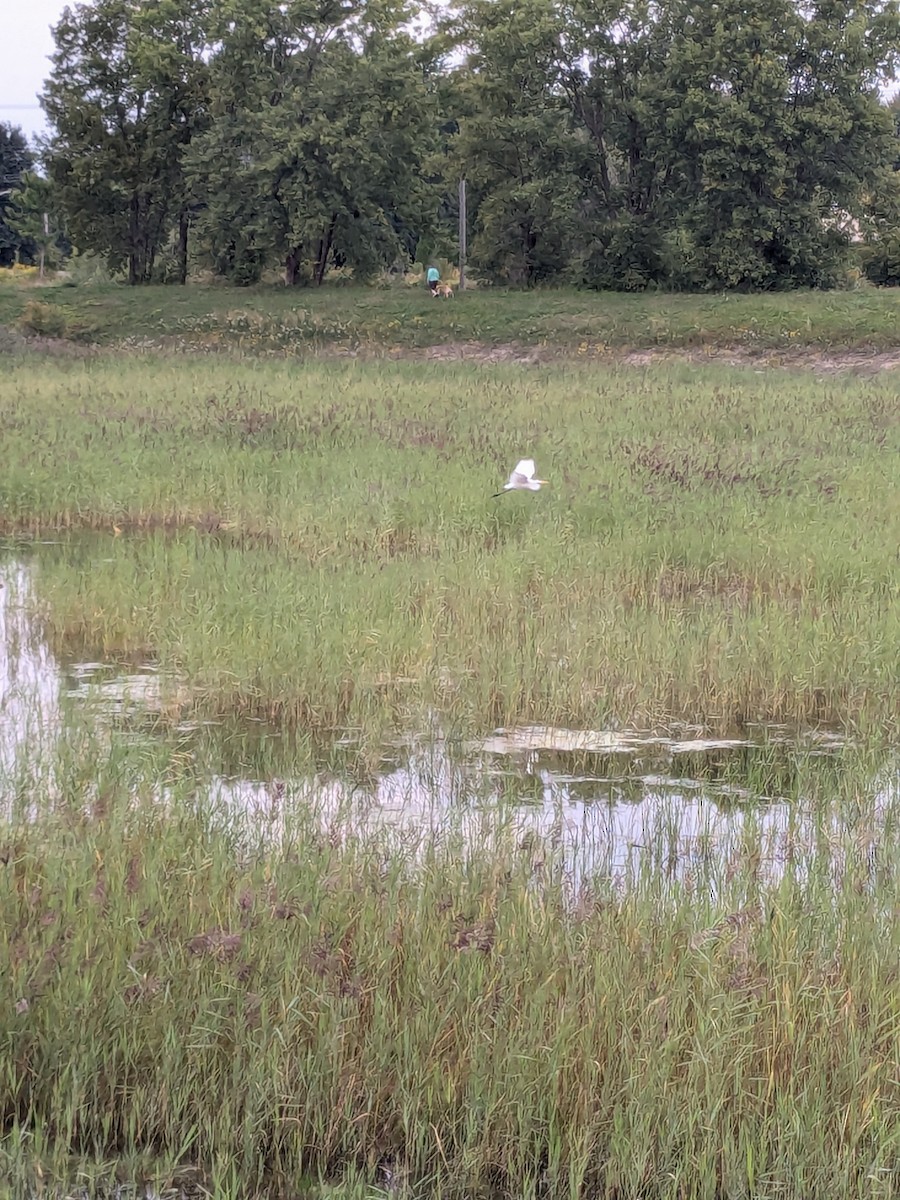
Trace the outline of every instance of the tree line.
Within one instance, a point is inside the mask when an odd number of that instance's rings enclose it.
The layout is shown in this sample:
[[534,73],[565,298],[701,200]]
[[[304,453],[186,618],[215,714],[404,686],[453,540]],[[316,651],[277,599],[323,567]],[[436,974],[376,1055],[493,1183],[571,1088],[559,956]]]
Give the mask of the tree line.
[[101,254],[132,283],[186,280],[191,264],[204,264],[235,284],[251,284],[277,265],[287,284],[318,283],[336,265],[363,279],[410,262],[455,253],[458,179],[468,180],[469,263],[483,279],[524,285],[567,281],[594,288],[763,289],[835,285],[846,273],[849,221],[872,235],[890,236],[900,214],[896,113],[880,98],[879,85],[892,76],[900,43],[900,21],[895,0],[454,0],[437,11],[391,0],[96,0],[67,8],[54,32],[56,48],[42,102],[52,131],[44,155],[48,184],[74,246]]

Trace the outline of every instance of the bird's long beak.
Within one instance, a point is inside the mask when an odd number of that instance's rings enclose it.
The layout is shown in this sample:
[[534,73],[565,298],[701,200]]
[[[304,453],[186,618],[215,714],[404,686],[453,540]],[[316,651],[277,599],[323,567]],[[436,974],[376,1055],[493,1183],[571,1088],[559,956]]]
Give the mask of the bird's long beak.
[[538,480],[535,482],[537,482],[542,485],[548,486],[550,485],[550,481],[544,480]]

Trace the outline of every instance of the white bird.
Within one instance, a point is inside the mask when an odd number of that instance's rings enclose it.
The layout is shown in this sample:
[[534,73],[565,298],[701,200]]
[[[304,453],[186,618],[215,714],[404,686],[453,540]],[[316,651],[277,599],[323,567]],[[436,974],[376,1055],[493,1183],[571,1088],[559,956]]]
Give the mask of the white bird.
[[511,490],[522,490],[539,491],[542,485],[548,485],[549,481],[535,479],[535,463],[533,459],[525,459],[518,462],[511,474],[509,480],[505,485],[503,491],[494,494],[495,498]]

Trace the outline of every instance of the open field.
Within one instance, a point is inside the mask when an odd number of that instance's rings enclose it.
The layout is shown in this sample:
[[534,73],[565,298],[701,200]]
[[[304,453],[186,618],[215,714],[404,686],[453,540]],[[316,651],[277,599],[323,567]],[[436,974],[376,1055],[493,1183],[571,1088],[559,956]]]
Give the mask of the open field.
[[195,765],[180,754],[133,744],[108,750],[84,737],[71,737],[54,762],[54,796],[22,787],[1,849],[6,886],[0,893],[0,1033],[6,1048],[0,1080],[0,1162],[10,1195],[53,1194],[54,1181],[204,1181],[207,1195],[226,1197],[378,1196],[661,1198],[856,1198],[895,1195],[900,1104],[895,1074],[900,1050],[900,935],[896,859],[897,807],[864,783],[872,764],[857,758],[836,790],[819,790],[809,770],[797,781],[795,815],[783,841],[768,851],[752,819],[730,852],[699,844],[688,873],[671,874],[662,865],[681,853],[677,824],[652,829],[626,882],[599,861],[594,875],[574,885],[550,839],[526,842],[486,821],[482,838],[364,836],[288,790],[273,809],[278,820],[226,818],[200,799]]
[[28,306],[39,306],[31,327],[84,342],[212,351],[229,350],[249,354],[304,355],[318,349],[386,354],[471,344],[530,356],[562,350],[593,357],[630,350],[733,349],[745,352],[846,352],[864,355],[900,347],[900,291],[866,288],[844,292],[801,292],[754,295],[718,294],[709,296],[600,294],[560,289],[520,292],[492,289],[471,291],[448,302],[432,299],[423,288],[332,287],[294,290],[276,286],[244,289],[193,286],[129,288],[115,285],[33,286],[0,284],[0,325],[17,325]]
[[[51,631],[107,654],[152,654],[179,682],[180,694],[205,709],[298,720],[318,728],[422,721],[427,710],[463,730],[532,720],[591,728],[614,720],[652,725],[682,720],[721,729],[752,721],[896,722],[900,519],[900,426],[892,378],[816,380],[808,375],[741,370],[479,367],[398,363],[298,364],[138,358],[31,363],[6,377],[0,404],[0,511],[6,532],[85,528],[121,530],[100,555],[94,547],[43,562],[41,588]],[[491,496],[521,454],[532,453],[552,486],[538,494]]]

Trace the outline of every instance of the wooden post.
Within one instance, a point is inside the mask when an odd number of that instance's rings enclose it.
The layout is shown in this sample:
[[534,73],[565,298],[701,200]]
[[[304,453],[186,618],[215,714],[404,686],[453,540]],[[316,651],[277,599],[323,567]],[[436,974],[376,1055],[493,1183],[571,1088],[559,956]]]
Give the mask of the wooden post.
[[465,287],[465,275],[467,228],[466,197],[466,180],[462,178],[459,184],[459,291],[463,291]]

